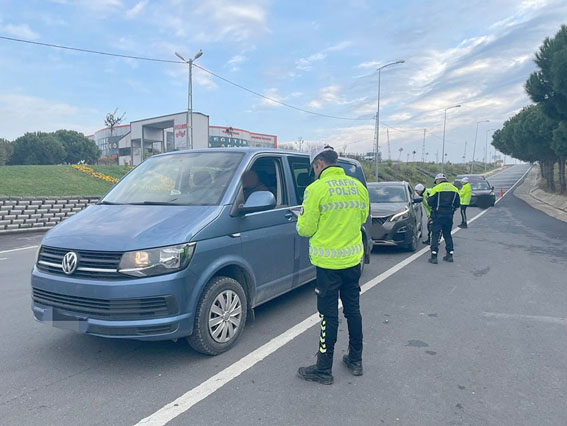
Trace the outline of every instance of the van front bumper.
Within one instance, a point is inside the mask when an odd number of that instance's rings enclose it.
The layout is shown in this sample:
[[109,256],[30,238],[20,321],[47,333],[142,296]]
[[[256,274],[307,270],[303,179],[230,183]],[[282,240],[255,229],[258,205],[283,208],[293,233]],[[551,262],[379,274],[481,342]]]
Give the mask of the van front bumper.
[[119,338],[143,340],[166,340],[184,337],[191,334],[193,327],[193,314],[188,303],[194,278],[187,270],[176,273],[146,278],[102,281],[75,278],[42,272],[34,268],[32,275],[32,309],[35,319],[59,328],[72,330],[76,332],[111,338]]

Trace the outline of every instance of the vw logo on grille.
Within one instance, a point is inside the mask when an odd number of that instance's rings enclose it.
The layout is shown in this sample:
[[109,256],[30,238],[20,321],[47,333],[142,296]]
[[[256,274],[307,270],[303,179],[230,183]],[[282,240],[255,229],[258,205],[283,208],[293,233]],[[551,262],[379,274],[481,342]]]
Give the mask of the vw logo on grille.
[[62,265],[62,269],[64,273],[69,275],[71,274],[76,270],[78,262],[78,258],[77,253],[76,253],[72,251],[67,253],[66,253],[63,258]]

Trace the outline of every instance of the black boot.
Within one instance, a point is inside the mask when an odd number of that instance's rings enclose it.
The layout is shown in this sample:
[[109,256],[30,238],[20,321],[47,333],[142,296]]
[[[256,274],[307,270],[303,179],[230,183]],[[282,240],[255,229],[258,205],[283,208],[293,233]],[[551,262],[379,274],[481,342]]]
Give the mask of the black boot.
[[430,245],[430,238],[425,239],[427,240],[425,240],[421,242],[425,245]]
[[307,381],[311,381],[316,382],[322,384],[329,385],[333,384],[332,367],[333,360],[332,355],[322,353],[318,351],[317,356],[317,360],[316,364],[307,367],[303,367],[299,368],[298,373],[299,377]]
[[347,367],[353,376],[363,376],[362,357],[362,351],[356,351],[349,345],[349,349],[348,354],[343,356],[343,362]]
[[453,263],[453,252],[448,252],[443,258],[443,260],[448,262]]
[[428,259],[429,263],[435,264],[438,264],[437,253],[432,253],[430,258],[429,261]]

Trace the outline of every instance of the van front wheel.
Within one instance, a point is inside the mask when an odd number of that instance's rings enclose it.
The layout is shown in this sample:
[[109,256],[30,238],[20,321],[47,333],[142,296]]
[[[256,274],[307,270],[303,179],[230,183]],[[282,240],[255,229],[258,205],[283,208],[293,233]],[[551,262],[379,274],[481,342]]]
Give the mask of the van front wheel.
[[239,282],[229,277],[220,276],[212,279],[205,289],[197,307],[193,333],[187,339],[191,347],[198,352],[209,355],[217,355],[230,349],[243,331],[245,325],[247,312],[247,301],[243,288]]

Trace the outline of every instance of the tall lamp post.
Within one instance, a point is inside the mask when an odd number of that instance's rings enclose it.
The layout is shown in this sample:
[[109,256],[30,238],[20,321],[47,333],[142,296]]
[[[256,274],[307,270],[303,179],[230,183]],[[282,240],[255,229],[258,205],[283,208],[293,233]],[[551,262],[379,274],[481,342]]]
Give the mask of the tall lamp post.
[[190,127],[190,139],[189,136],[189,129],[186,129],[186,131],[188,142],[188,149],[193,149],[193,136],[192,113],[192,68],[193,62],[203,55],[203,51],[199,50],[195,56],[191,59],[187,60],[181,55],[177,52],[175,52],[175,55],[184,62],[188,64],[189,73],[188,74],[188,102],[187,119],[187,123]]
[[475,139],[473,147],[473,153],[471,165],[470,170],[471,175],[473,173],[475,157],[476,145],[478,133],[478,130],[479,124],[483,123],[487,123],[490,121],[488,120],[484,120],[477,122],[476,126]]
[[490,129],[486,130],[485,151],[485,165],[484,169],[485,173],[487,172],[488,154],[488,133],[492,131],[494,131],[497,129]]
[[378,87],[377,106],[377,110],[375,122],[375,163],[376,181],[378,181],[379,161],[379,115],[380,105],[381,83],[381,71],[385,68],[393,65],[405,63],[405,60],[401,60],[399,61],[393,62],[382,66],[377,69],[378,73]]
[[445,135],[446,131],[447,111],[450,109],[456,108],[460,108],[461,107],[460,103],[459,105],[452,106],[444,109],[444,122],[443,135],[442,154],[442,158],[441,173],[444,173],[445,155]]

